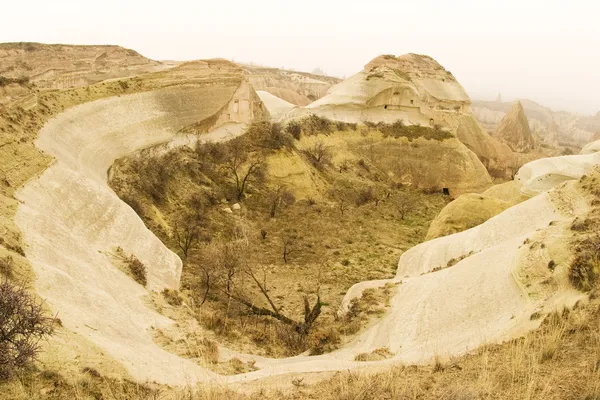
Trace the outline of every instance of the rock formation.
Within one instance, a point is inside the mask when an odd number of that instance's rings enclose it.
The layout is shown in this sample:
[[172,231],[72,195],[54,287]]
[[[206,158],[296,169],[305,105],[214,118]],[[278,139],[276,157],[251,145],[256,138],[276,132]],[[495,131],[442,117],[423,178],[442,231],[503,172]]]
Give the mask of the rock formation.
[[[531,128],[540,132],[540,138],[553,147],[554,135],[558,135],[558,145],[563,146],[580,147],[596,139],[595,134],[600,131],[600,118],[589,116],[582,116],[562,111],[556,112],[533,101],[525,99],[520,99]],[[491,134],[495,133],[501,121],[514,104],[508,103],[499,103],[495,101],[474,101],[471,108],[478,122]]]
[[361,123],[365,121],[378,122],[393,122],[400,119],[409,124],[418,124],[426,126],[439,125],[453,133],[467,148],[475,153],[487,169],[504,176],[510,176],[514,171],[506,170],[513,164],[511,148],[491,137],[480,127],[470,111],[470,99],[464,90],[451,73],[446,70],[431,57],[414,54],[409,54],[398,57],[387,55],[377,57],[367,64],[363,70],[330,89],[328,94],[303,109],[296,109],[291,114],[296,117],[309,113],[315,113],[336,120]]
[[324,96],[330,88],[342,80],[338,78],[273,68],[269,68],[244,65],[244,72],[251,85],[258,91],[264,91],[269,93],[294,105],[304,106]]
[[534,145],[534,140],[530,129],[528,120],[522,105],[518,100],[503,119],[496,131],[495,136],[500,140],[506,143],[513,151],[521,153],[526,152],[533,149]]
[[[228,133],[223,127],[241,125],[265,117],[261,102],[245,79],[239,67],[224,60],[210,60],[186,63],[170,70],[145,76],[144,83],[155,89],[97,100],[70,108],[48,122],[40,132],[36,145],[57,160],[54,164],[18,191],[19,204],[15,219],[27,246],[27,256],[37,277],[35,290],[43,296],[54,313],[60,313],[61,322],[66,328],[83,336],[123,364],[136,379],[178,384],[205,378],[212,375],[193,363],[166,352],[153,342],[151,327],[167,327],[173,322],[150,309],[141,298],[151,290],[159,291],[165,288],[178,289],[182,263],[144,224],[137,214],[110,189],[106,182],[108,170],[116,159],[141,149],[167,143],[187,142],[187,132],[209,131],[199,140],[223,140]],[[118,246],[126,256],[135,255],[147,268],[148,283],[144,289],[115,267],[115,250]]]
[[505,201],[490,196],[470,193],[460,196],[455,200],[448,204],[432,222],[426,236],[426,240],[431,240],[440,237],[463,231],[475,226],[479,225],[508,208],[511,204]]

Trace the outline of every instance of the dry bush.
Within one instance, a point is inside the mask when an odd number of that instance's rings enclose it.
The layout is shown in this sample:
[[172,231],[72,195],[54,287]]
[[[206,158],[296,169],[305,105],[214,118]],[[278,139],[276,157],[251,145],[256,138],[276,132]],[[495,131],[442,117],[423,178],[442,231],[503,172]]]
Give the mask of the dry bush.
[[254,146],[261,148],[266,148],[275,150],[283,148],[293,148],[294,144],[293,140],[294,136],[282,128],[281,124],[277,123],[273,123],[266,121],[259,121],[251,123],[246,133],[246,139]]
[[27,291],[23,286],[11,283],[5,278],[0,284],[0,379],[5,379],[11,377],[13,373],[34,361],[37,357],[40,341],[53,333],[54,329],[54,319],[46,317],[42,304],[37,302]]
[[290,134],[294,139],[299,140],[300,140],[301,135],[302,131],[302,127],[301,123],[295,120],[290,120],[292,121],[289,121],[285,128],[286,133]]
[[11,277],[13,273],[14,263],[12,256],[5,256],[7,257],[0,258],[0,274],[1,274],[7,277]]
[[395,355],[386,347],[382,348],[379,348],[370,353],[363,353],[359,354],[355,357],[355,361],[378,361],[391,358]]
[[147,271],[146,266],[134,255],[132,255],[126,259],[125,262],[134,280],[143,286],[147,286]]
[[302,120],[301,121],[302,127],[302,131],[309,135],[324,134],[330,134],[333,129],[333,121],[327,118],[319,116],[315,114],[311,114]]
[[311,145],[304,149],[304,153],[305,153],[309,160],[315,167],[320,168],[330,165],[333,155],[330,147],[324,144],[324,142],[319,140]]
[[324,327],[319,327],[311,332],[308,337],[308,344],[311,355],[317,355],[333,351],[333,350],[337,349],[341,341],[339,332],[334,326],[326,326]]
[[183,299],[177,290],[165,289],[161,292],[167,303],[173,306],[179,306],[183,303]]
[[593,288],[598,280],[600,273],[600,269],[597,256],[593,256],[589,254],[579,254],[572,262],[569,271],[569,279],[575,288],[584,291],[588,291]]
[[390,136],[396,138],[405,137],[411,140],[419,138],[439,140],[438,141],[452,138],[454,136],[449,132],[441,129],[441,126],[437,125],[432,128],[418,125],[405,125],[402,120],[398,120],[390,124],[379,122],[376,126],[379,131],[386,137]]
[[569,279],[572,285],[576,288],[583,291],[589,291],[593,289],[600,280],[600,234],[595,234],[579,241],[576,248],[577,254],[570,266],[569,271]]

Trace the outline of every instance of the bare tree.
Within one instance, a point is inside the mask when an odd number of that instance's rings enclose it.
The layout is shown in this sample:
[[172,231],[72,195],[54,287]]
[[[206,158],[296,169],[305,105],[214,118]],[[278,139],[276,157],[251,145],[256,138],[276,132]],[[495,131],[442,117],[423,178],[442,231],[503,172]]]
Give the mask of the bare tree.
[[240,141],[232,144],[230,151],[223,167],[230,175],[235,185],[236,195],[237,200],[241,200],[244,196],[249,182],[256,178],[261,178],[263,175],[265,166],[264,163],[264,159],[259,155],[249,156],[245,144]]
[[398,211],[400,215],[402,220],[412,212],[414,208],[415,204],[415,199],[404,193],[402,193],[398,198],[396,202]]
[[282,238],[283,252],[283,256],[284,264],[287,264],[288,262],[289,257],[295,250],[293,246],[295,242],[295,238],[287,236]]
[[314,322],[320,316],[322,303],[320,297],[319,283],[316,290],[316,299],[313,306],[311,306],[309,297],[306,294],[303,299],[304,305],[304,321],[299,322],[283,314],[272,299],[267,288],[266,274],[263,275],[263,280],[259,279],[255,271],[248,266],[244,269],[244,273],[251,278],[258,288],[262,296],[266,300],[270,307],[268,308],[257,306],[251,301],[244,297],[236,294],[232,295],[233,299],[249,308],[255,315],[269,316],[293,327],[299,334],[304,335],[308,334]]
[[291,192],[286,190],[284,185],[278,185],[273,191],[271,195],[270,217],[273,218],[275,217],[277,210],[281,205],[289,205],[294,204],[296,200],[295,195]]
[[5,278],[0,283],[0,378],[8,378],[14,373],[16,369],[23,368],[36,359],[40,347],[39,342],[46,337],[52,334],[54,330],[54,319],[45,316],[43,305],[35,300],[28,292],[25,287],[11,283]]
[[173,230],[173,234],[177,245],[182,252],[185,259],[187,259],[190,250],[198,241],[200,237],[201,220],[199,214],[185,214],[178,219]]
[[[318,279],[316,291],[316,299],[312,307],[308,296],[304,297],[304,321],[297,321],[285,315],[274,301],[269,292],[266,270],[262,269],[262,275],[257,267],[253,266],[248,260],[246,253],[248,249],[247,231],[242,227],[236,235],[235,239],[220,248],[221,253],[218,257],[222,276],[219,281],[219,291],[228,297],[227,298],[245,306],[255,315],[268,316],[293,327],[299,334],[304,335],[308,334],[314,322],[319,316],[321,312],[320,285],[320,278]],[[255,304],[247,293],[251,287],[244,284],[242,277],[247,277],[258,289],[258,293],[268,303],[268,307],[263,307]]]
[[319,140],[304,150],[306,154],[314,166],[322,166],[330,164],[332,157],[332,153],[330,147],[324,144],[323,140]]

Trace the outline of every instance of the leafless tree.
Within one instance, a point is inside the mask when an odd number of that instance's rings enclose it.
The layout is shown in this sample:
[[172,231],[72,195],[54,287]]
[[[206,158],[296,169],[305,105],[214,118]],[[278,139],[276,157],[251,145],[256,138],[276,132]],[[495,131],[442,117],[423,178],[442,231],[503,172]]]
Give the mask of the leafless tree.
[[232,144],[223,168],[230,174],[235,186],[237,200],[241,200],[245,195],[248,183],[263,176],[265,167],[264,159],[259,154],[250,155],[245,145],[241,142]]
[[[320,278],[318,279],[316,291],[316,299],[312,306],[307,295],[304,299],[304,320],[299,322],[283,314],[269,293],[266,269],[260,270],[249,262],[247,257],[248,243],[246,229],[241,229],[236,238],[231,242],[220,247],[221,254],[216,257],[221,267],[222,276],[219,281],[219,291],[228,297],[227,298],[245,306],[255,315],[268,316],[293,327],[299,334],[304,335],[308,334],[314,322],[319,316],[321,312],[320,285]],[[263,307],[255,304],[252,300],[252,296],[247,293],[252,291],[250,285],[244,284],[243,276],[249,279],[258,289],[258,293],[268,303],[268,307]]]
[[177,245],[181,250],[185,259],[187,259],[190,250],[198,241],[200,237],[201,220],[199,215],[195,214],[185,214],[178,219],[173,230],[173,234]]
[[290,205],[295,203],[296,199],[294,194],[286,189],[284,185],[278,185],[273,191],[271,195],[270,217],[273,218],[275,217],[277,210],[281,205]]
[[314,322],[319,316],[321,312],[321,303],[319,286],[317,286],[316,293],[316,299],[313,306],[310,305],[310,300],[307,295],[303,297],[304,307],[304,321],[299,322],[283,314],[279,308],[272,299],[268,291],[266,275],[265,273],[261,280],[254,270],[247,265],[244,272],[258,288],[261,295],[268,303],[270,308],[261,307],[256,305],[250,300],[237,294],[233,294],[232,298],[236,301],[244,305],[250,309],[254,315],[258,315],[269,316],[293,327],[299,334],[304,335],[308,334]]
[[415,204],[415,199],[404,193],[403,193],[397,198],[396,205],[397,203],[397,208],[402,220],[412,212],[414,208]]
[[324,144],[323,140],[320,140],[309,146],[305,149],[305,153],[313,164],[315,166],[324,166],[330,164],[332,157],[332,153],[330,147]]
[[18,369],[24,367],[36,359],[40,346],[40,341],[53,333],[55,319],[45,316],[43,305],[35,300],[22,285],[10,283],[5,277],[0,283],[0,379],[10,377]]

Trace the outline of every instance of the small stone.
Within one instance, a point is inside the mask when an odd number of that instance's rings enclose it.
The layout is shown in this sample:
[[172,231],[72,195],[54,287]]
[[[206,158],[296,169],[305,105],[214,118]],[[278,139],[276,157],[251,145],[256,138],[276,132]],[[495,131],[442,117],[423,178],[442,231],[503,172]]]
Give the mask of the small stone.
[[236,204],[233,204],[231,208],[236,211],[241,209],[241,207],[239,203],[234,203]]
[[226,208],[225,208],[222,210],[226,213],[233,213],[232,209],[228,207]]

